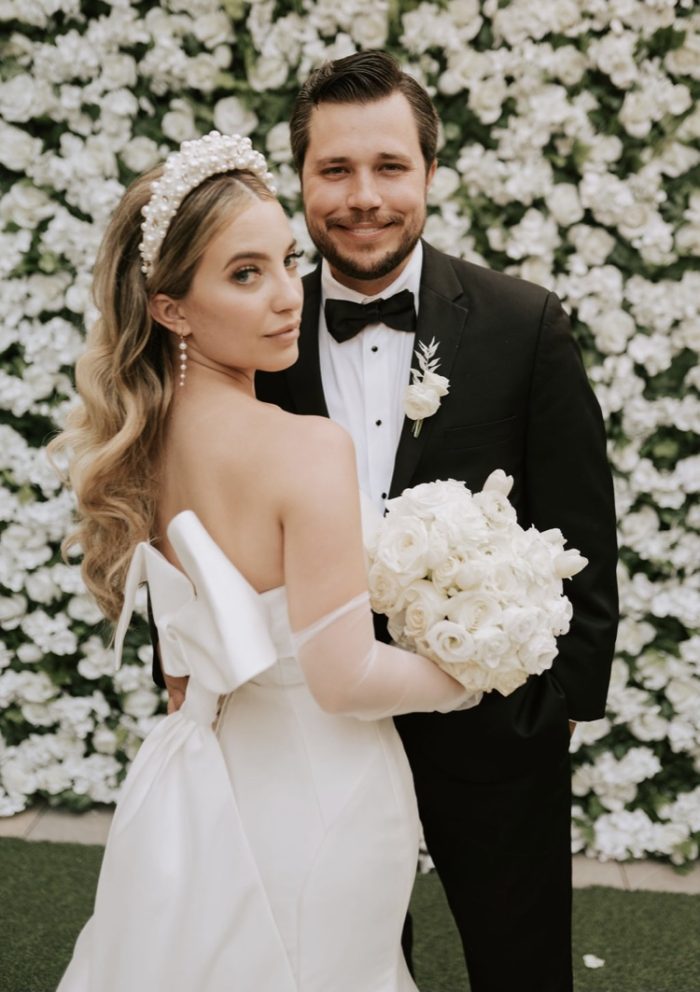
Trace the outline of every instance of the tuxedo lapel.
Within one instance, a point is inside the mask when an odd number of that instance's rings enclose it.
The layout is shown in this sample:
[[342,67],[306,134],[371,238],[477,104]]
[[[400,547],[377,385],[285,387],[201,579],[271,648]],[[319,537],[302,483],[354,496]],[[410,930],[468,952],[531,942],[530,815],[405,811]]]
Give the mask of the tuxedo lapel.
[[329,416],[322,386],[319,352],[319,318],[321,299],[321,265],[303,278],[304,300],[299,340],[299,359],[285,373],[294,404],[295,412],[300,414]]
[[[415,342],[416,350],[421,343],[428,345],[433,338],[437,343],[436,357],[440,362],[437,372],[449,379],[459,348],[468,312],[464,291],[447,258],[423,241],[424,256],[420,292],[420,302]],[[414,471],[424,449],[430,438],[438,412],[435,416],[424,419],[418,438],[413,435],[414,421],[405,417],[397,451],[390,490],[390,498],[399,495],[403,489],[410,485]],[[415,358],[411,366],[418,367]],[[442,399],[443,403],[449,400],[449,396]]]

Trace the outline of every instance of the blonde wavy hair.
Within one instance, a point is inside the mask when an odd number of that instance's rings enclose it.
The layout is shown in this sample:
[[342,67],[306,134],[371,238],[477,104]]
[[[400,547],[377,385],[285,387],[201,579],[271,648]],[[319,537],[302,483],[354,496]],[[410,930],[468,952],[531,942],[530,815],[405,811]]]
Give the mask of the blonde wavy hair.
[[169,227],[151,276],[145,280],[138,248],[141,238],[142,209],[150,197],[152,184],[162,173],[161,165],[133,181],[116,209],[99,248],[94,273],[93,294],[100,316],[88,332],[85,352],[76,365],[76,385],[81,401],[68,417],[65,430],[50,443],[49,453],[65,452],[68,459],[68,480],[77,497],[77,523],[62,544],[64,554],[77,545],[82,551],[82,576],[106,617],[115,622],[122,607],[125,576],[136,543],[153,538],[158,489],[157,466],[176,379],[175,336],[152,319],[148,302],[158,292],[179,300],[187,295],[201,258],[211,240],[255,198],[262,200],[274,198],[262,181],[248,172],[236,171],[209,177],[187,195]]

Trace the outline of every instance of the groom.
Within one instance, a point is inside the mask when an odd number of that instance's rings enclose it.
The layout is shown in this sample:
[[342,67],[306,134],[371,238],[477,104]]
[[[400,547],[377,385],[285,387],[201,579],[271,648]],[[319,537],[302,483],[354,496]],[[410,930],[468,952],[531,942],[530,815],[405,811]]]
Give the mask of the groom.
[[[360,485],[379,507],[406,487],[438,479],[457,478],[478,491],[491,470],[502,468],[515,479],[511,497],[523,526],[560,527],[569,543],[589,559],[589,565],[567,585],[575,616],[551,672],[531,680],[507,699],[490,693],[477,708],[453,714],[412,714],[396,720],[412,767],[425,836],[460,933],[473,992],[568,992],[572,989],[569,722],[603,716],[617,621],[615,513],[602,419],[559,300],[545,289],[442,254],[420,239],[426,217],[426,195],[435,171],[438,118],[427,93],[384,52],[364,52],[325,65],[311,75],[297,98],[290,125],[293,153],[301,178],[306,222],[324,262],[306,278],[299,362],[284,372],[256,376],[257,395],[294,413],[328,415],[348,429],[356,445]],[[416,438],[401,406],[416,346],[437,340],[438,373],[449,378],[449,392]]]

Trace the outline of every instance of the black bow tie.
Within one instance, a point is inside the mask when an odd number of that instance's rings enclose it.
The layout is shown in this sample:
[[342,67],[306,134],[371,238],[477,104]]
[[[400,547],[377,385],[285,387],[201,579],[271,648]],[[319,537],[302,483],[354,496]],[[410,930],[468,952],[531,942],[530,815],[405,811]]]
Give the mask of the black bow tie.
[[337,299],[326,299],[324,311],[328,330],[337,342],[341,342],[351,339],[369,324],[381,323],[398,330],[414,333],[416,325],[416,317],[413,293],[409,290],[404,290],[386,299],[380,298],[366,304]]

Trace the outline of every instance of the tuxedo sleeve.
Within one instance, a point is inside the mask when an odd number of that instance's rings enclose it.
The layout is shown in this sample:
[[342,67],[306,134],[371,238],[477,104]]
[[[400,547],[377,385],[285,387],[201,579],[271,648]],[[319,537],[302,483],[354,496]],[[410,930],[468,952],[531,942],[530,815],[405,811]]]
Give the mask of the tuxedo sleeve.
[[588,379],[566,314],[555,294],[549,294],[544,306],[534,364],[528,408],[525,491],[530,521],[540,530],[559,526],[569,547],[577,547],[589,562],[582,572],[565,583],[565,590],[574,607],[570,632],[559,640],[559,657],[555,660],[552,676],[566,695],[571,720],[594,720],[604,714],[618,619],[616,521],[612,480],[606,452],[606,437],[602,414]]

